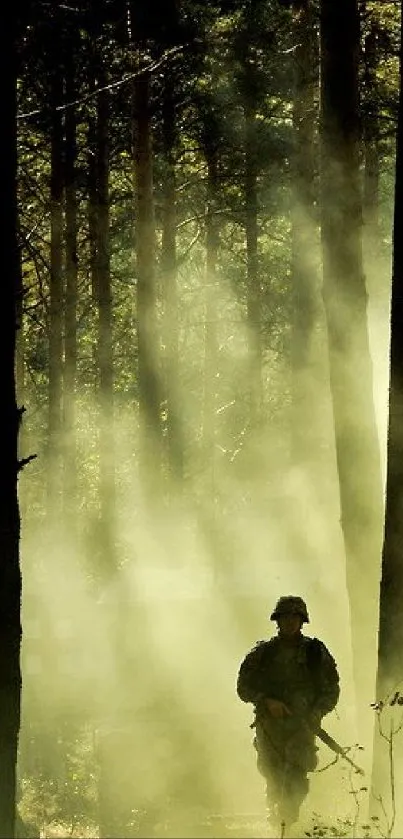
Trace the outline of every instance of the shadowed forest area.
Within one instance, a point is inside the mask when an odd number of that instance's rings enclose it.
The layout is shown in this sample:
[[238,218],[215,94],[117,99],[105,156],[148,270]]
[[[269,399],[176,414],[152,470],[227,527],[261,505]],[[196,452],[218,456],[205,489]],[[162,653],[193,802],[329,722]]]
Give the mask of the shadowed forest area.
[[238,666],[247,649],[273,632],[268,618],[278,596],[295,593],[307,601],[311,619],[309,635],[322,637],[336,659],[341,681],[341,699],[324,726],[366,772],[364,780],[321,742],[302,821],[307,836],[397,837],[403,833],[403,207],[401,71],[401,3],[396,0],[63,0],[14,0],[4,27],[4,91],[1,165],[3,236],[0,385],[2,410],[0,496],[0,837],[265,837],[265,803],[252,744],[252,709],[240,702],[235,691]]

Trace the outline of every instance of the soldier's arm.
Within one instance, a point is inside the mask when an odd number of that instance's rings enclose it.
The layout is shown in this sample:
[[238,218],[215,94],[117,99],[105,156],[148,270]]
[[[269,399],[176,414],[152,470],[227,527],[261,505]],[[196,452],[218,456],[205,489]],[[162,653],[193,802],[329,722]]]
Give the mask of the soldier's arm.
[[321,653],[318,686],[318,692],[315,701],[315,710],[319,712],[321,716],[328,714],[334,709],[338,701],[340,693],[339,675],[335,661],[329,651],[323,643],[321,643]]
[[240,667],[237,680],[237,692],[240,699],[244,702],[251,702],[254,704],[258,704],[264,696],[262,689],[262,670],[265,642],[260,642],[247,654]]

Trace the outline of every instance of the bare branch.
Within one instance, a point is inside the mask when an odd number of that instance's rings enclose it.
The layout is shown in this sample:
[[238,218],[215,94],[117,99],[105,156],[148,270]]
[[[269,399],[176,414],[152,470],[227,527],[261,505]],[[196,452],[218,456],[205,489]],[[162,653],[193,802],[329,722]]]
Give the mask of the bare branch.
[[[78,99],[55,107],[54,111],[65,111],[69,108],[77,106],[80,107],[88,101],[99,95],[101,93],[106,91],[110,92],[132,80],[141,76],[145,73],[152,73],[163,65],[174,55],[183,50],[183,46],[178,46],[167,50],[159,60],[153,63],[148,64],[140,68],[132,73],[126,74],[120,79],[102,87],[98,87],[89,93]],[[36,109],[30,112],[22,113],[17,115],[17,121],[27,119],[33,116],[39,115],[47,110],[45,107],[40,109]]]
[[17,471],[18,473],[28,464],[33,460],[37,458],[37,454],[33,454],[25,458],[23,458],[17,461]]

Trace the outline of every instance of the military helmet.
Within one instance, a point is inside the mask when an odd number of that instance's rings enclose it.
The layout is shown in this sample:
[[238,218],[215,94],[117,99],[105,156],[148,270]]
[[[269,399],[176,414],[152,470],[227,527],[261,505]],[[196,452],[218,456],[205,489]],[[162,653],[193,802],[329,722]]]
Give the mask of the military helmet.
[[309,622],[309,617],[306,605],[304,601],[301,597],[288,595],[280,597],[276,604],[275,608],[270,616],[270,620],[276,620],[279,616],[287,614],[297,614],[302,618],[302,622]]

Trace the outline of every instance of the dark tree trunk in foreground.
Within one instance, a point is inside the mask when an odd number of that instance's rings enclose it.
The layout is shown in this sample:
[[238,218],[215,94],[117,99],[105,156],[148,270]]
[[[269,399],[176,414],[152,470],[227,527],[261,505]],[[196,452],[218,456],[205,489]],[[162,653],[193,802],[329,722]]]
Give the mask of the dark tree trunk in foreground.
[[403,554],[402,550],[403,540],[403,240],[401,234],[403,222],[403,128],[402,105],[400,103],[397,153],[394,231],[391,319],[389,418],[385,529],[382,563],[379,646],[378,697],[382,697],[382,691],[390,689],[395,682],[402,679],[403,619]]
[[10,8],[7,18],[6,35],[6,72],[3,79],[2,152],[0,157],[3,211],[2,215],[3,235],[2,290],[0,312],[0,328],[2,340],[1,378],[2,412],[0,490],[0,839],[12,839],[14,835],[17,749],[20,724],[20,702],[21,688],[20,655],[21,629],[20,617],[21,597],[21,581],[19,559],[20,523],[17,482],[18,468],[17,454],[19,419],[16,398],[15,365],[16,337],[16,297],[19,281],[19,263],[17,237],[17,157],[16,124],[17,101],[16,92],[17,61],[15,51],[15,8]]
[[310,467],[317,461],[321,449],[318,442],[323,424],[323,414],[318,386],[320,373],[320,350],[318,346],[319,288],[318,261],[318,230],[315,204],[316,192],[315,177],[317,100],[318,74],[318,40],[312,0],[293,0],[293,25],[295,49],[293,54],[294,76],[293,116],[294,142],[292,161],[292,192],[291,245],[293,300],[293,317],[291,343],[291,354],[293,385],[292,441],[294,464]]
[[[377,687],[377,701],[385,700],[398,689],[403,696],[403,672],[402,661],[403,639],[403,468],[403,236],[403,49],[401,45],[400,72],[400,94],[397,135],[394,226],[392,278],[391,322],[389,410],[387,454],[386,505],[380,597]],[[384,771],[385,764],[388,771],[388,745],[376,733],[372,786],[375,795],[385,794],[390,797],[391,791],[390,779]],[[393,744],[395,762],[401,777],[401,763],[403,752],[400,732],[395,738]],[[401,708],[398,704],[394,710],[399,713],[393,717],[395,726],[401,719]],[[389,721],[382,712],[381,720],[389,736]]]
[[359,24],[356,0],[321,0],[321,56],[322,60],[321,119],[322,144],[321,179],[322,233],[324,284],[323,289],[328,331],[330,379],[334,419],[336,451],[340,494],[341,522],[345,547],[348,591],[350,603],[354,674],[360,727],[359,734],[370,736],[371,713],[369,706],[375,695],[375,658],[383,514],[383,504],[379,449],[372,390],[372,365],[369,347],[367,319],[367,296],[362,260],[362,206],[359,170],[359,112],[358,89]]

